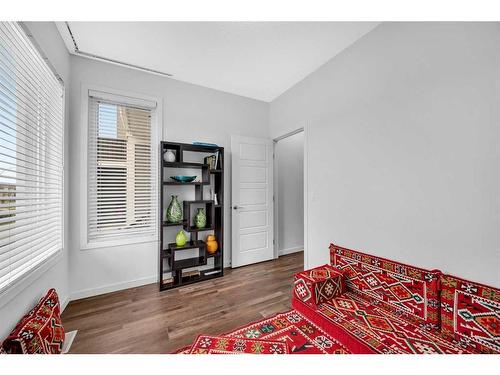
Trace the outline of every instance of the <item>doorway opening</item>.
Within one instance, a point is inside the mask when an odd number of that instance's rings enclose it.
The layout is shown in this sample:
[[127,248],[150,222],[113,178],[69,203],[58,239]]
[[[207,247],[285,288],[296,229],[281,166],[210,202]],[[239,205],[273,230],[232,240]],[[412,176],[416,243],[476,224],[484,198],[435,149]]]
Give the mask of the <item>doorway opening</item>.
[[304,252],[305,237],[304,228],[304,223],[305,217],[304,212],[304,160],[305,148],[304,129],[301,128],[273,139],[274,149],[274,226],[275,258],[285,255],[300,252]]

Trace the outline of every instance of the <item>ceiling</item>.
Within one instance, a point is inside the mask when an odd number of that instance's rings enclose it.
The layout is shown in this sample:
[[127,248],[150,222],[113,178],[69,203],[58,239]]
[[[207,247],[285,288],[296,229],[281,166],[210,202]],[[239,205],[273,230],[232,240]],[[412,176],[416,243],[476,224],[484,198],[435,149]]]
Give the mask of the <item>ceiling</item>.
[[[170,74],[175,79],[268,102],[271,101],[377,26],[376,22],[68,22],[69,27],[78,46],[79,51]],[[58,28],[71,54],[75,53],[74,45],[65,23],[58,23]]]

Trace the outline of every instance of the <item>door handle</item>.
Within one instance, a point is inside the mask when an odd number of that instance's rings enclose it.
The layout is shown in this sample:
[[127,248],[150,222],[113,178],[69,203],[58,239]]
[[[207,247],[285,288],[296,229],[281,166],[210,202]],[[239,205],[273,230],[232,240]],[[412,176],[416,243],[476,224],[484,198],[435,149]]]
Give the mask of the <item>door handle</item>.
[[238,209],[238,206],[234,206],[233,209],[236,210]]

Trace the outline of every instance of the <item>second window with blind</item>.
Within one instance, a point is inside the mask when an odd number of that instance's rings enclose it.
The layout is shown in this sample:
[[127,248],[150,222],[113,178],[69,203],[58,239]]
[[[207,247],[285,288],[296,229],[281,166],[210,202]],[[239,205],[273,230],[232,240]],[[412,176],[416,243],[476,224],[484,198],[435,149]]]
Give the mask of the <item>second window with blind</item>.
[[157,239],[157,159],[157,139],[155,130],[156,126],[156,101],[112,94],[94,90],[88,90],[87,187],[86,199],[87,227],[84,247],[99,247],[109,245],[116,245]]

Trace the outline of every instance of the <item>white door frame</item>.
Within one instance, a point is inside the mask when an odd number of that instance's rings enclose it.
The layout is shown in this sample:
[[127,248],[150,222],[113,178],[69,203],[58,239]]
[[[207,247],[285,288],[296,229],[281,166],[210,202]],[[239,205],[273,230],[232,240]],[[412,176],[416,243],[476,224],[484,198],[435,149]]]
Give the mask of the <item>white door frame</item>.
[[304,125],[292,131],[288,132],[273,139],[273,158],[274,180],[273,186],[274,212],[274,259],[278,258],[279,239],[278,222],[278,180],[277,182],[278,174],[278,167],[275,155],[275,150],[277,142],[294,135],[303,132],[304,137],[303,148],[303,172],[304,174],[303,179],[304,187],[303,185],[304,194],[303,198],[304,210],[304,269],[309,269],[308,254],[309,247],[308,244],[308,202],[307,198],[308,194],[308,127],[306,123]]

